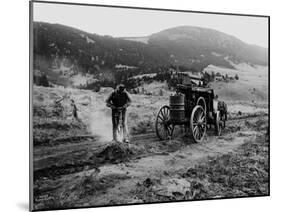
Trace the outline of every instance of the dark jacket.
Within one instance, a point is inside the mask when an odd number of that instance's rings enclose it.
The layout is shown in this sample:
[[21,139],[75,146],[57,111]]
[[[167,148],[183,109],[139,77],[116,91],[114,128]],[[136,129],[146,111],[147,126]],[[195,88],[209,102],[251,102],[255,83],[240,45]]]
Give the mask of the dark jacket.
[[109,105],[111,105],[115,107],[122,107],[131,103],[131,99],[129,95],[126,91],[121,92],[113,91],[107,99],[106,102]]

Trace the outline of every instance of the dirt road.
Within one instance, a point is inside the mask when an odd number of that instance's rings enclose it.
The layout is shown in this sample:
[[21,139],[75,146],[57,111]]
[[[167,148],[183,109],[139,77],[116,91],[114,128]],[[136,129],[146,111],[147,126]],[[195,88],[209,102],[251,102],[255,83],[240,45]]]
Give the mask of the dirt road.
[[[112,144],[99,141],[97,137],[87,135],[70,138],[57,139],[51,146],[37,146],[34,150],[34,159],[35,197],[36,207],[40,208],[42,205],[56,207],[62,206],[71,207],[71,202],[75,201],[75,206],[86,206],[131,203],[141,203],[143,201],[137,193],[137,185],[144,183],[150,183],[150,179],[157,179],[166,180],[166,190],[176,191],[185,187],[185,182],[180,181],[177,176],[197,164],[203,163],[213,156],[222,155],[229,152],[233,152],[244,143],[253,141],[258,136],[265,132],[268,119],[267,115],[242,117],[228,121],[227,126],[222,136],[214,136],[213,130],[208,131],[205,139],[200,143],[193,143],[191,139],[184,134],[167,141],[159,141],[154,132],[152,132],[132,137],[130,146],[123,152],[119,153],[118,150],[109,148]],[[62,202],[54,202],[58,197],[65,200]]]

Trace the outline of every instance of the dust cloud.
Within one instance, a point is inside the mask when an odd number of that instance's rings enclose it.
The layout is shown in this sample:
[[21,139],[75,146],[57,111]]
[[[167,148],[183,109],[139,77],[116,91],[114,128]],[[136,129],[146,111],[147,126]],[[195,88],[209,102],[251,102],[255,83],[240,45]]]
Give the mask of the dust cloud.
[[104,142],[108,142],[112,140],[112,128],[111,115],[111,111],[100,108],[97,108],[91,113],[90,118],[89,129],[92,134],[100,137],[100,141]]
[[[112,122],[111,109],[103,107],[98,109],[97,109],[93,112],[92,112],[89,120],[89,124],[90,132],[94,135],[99,137],[101,142],[108,142],[112,141],[113,137],[112,126]],[[120,125],[117,132],[117,139],[118,141],[122,141],[125,137]],[[127,128],[127,134],[126,138],[129,137],[129,131]]]

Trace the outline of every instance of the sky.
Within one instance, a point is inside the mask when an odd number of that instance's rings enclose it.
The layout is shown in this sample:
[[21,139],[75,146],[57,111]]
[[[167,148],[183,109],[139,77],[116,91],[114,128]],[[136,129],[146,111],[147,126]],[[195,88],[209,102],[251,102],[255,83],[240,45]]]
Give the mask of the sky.
[[115,37],[138,37],[150,35],[169,28],[186,25],[189,26],[195,26],[209,28],[217,30],[234,36],[247,43],[257,45],[268,48],[268,19],[263,17],[238,16],[230,15],[206,14],[199,13],[179,12],[152,10],[118,8],[102,7],[76,5],[56,4],[35,2],[33,9],[33,20],[52,23],[57,23],[73,27],[91,33],[95,33],[101,35],[109,35]]

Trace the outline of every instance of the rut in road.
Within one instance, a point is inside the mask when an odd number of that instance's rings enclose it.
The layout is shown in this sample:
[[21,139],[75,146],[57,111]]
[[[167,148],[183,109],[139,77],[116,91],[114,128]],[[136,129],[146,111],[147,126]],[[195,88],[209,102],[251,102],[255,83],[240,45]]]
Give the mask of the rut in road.
[[[175,152],[163,155],[155,155],[141,158],[138,160],[132,160],[126,163],[110,164],[99,167],[98,179],[107,179],[116,176],[124,178],[115,183],[114,187],[107,188],[106,192],[91,197],[87,199],[87,204],[92,205],[103,205],[110,204],[109,200],[113,200],[116,202],[131,202],[130,197],[134,196],[132,193],[138,183],[143,182],[147,179],[173,179],[177,178],[178,173],[182,173],[197,164],[202,163],[207,160],[209,157],[221,155],[234,151],[246,141],[254,140],[259,133],[255,131],[245,131],[244,135],[238,135],[238,133],[232,133],[225,136],[216,137],[210,136],[201,143],[191,144]],[[75,176],[90,176],[97,171],[94,170],[90,170],[88,171],[79,173]]]
[[[105,205],[116,203],[133,203],[136,189],[138,184],[144,182],[148,179],[156,178],[165,180],[178,179],[180,173],[184,173],[190,168],[198,164],[203,164],[209,160],[209,157],[223,155],[231,152],[235,152],[243,143],[251,142],[264,133],[268,124],[268,117],[266,116],[241,119],[231,120],[222,136],[214,136],[212,131],[208,131],[207,135],[203,141],[199,143],[192,143],[190,138],[182,135],[174,139],[165,141],[159,141],[154,132],[135,136],[131,146],[143,147],[146,151],[145,153],[137,154],[125,161],[113,164],[108,162],[97,164],[95,160],[91,160],[91,156],[97,151],[104,149],[101,145],[109,146],[109,143],[103,143],[98,141],[94,142],[89,139],[80,143],[72,143],[62,144],[50,147],[40,147],[37,152],[42,151],[47,154],[43,156],[37,157],[34,188],[36,195],[36,201],[42,202],[42,198],[48,195],[58,198],[54,195],[66,195],[73,192],[73,188],[77,188],[78,195],[77,204],[82,206]],[[99,190],[91,186],[88,189],[95,192],[85,196],[79,196],[80,192],[83,194],[87,193],[81,185],[84,185],[84,180],[90,180],[94,185],[101,186]]]
[[[52,176],[58,177],[62,174],[69,174],[103,166],[103,162],[97,164],[95,160],[91,160],[95,154],[111,144],[109,143],[99,141],[95,136],[84,135],[85,140],[81,140],[77,143],[70,142],[62,143],[52,146],[44,146],[34,149],[34,170],[35,180],[39,177],[54,177]],[[134,156],[132,159],[137,159],[145,163],[149,163],[149,157],[156,161],[163,161],[160,157],[167,157],[167,160],[173,152],[185,152],[191,156],[194,152],[198,152],[198,156],[202,154],[217,153],[224,152],[224,149],[217,145],[224,146],[228,151],[228,148],[234,148],[241,142],[228,142],[232,135],[229,135],[241,129],[240,125],[244,124],[245,120],[250,121],[254,121],[262,117],[249,117],[230,120],[223,136],[218,138],[214,136],[212,130],[207,132],[207,136],[202,143],[196,144],[192,143],[191,139],[186,137],[181,137],[166,141],[159,141],[154,132],[150,132],[145,134],[136,135],[131,138],[132,142],[132,145],[140,147],[144,149],[144,152]],[[226,140],[225,144],[220,140]],[[193,160],[192,156],[189,160]],[[242,141],[239,138],[238,141]],[[212,144],[216,144],[213,147]]]

